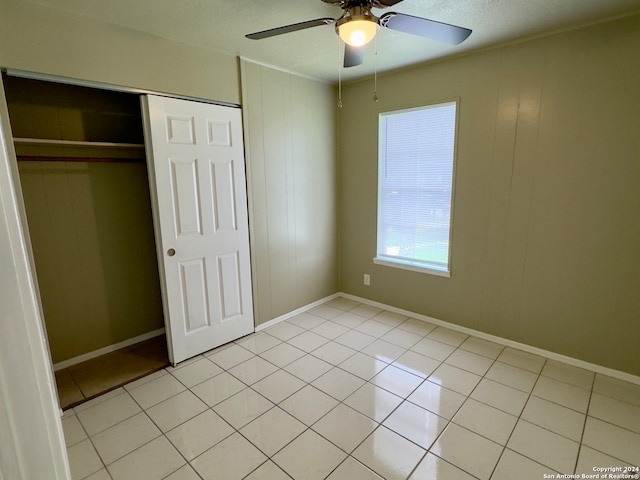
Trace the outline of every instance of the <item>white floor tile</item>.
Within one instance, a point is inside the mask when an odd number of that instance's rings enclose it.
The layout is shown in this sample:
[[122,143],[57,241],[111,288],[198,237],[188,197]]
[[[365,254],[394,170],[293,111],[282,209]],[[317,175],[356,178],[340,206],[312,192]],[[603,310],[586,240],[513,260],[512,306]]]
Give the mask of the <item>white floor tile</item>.
[[349,457],[337,467],[327,479],[328,480],[384,480],[380,476],[362,464],[351,457]]
[[589,415],[637,433],[640,433],[640,406],[638,406],[596,393],[593,393],[589,405]]
[[466,334],[442,327],[438,327],[430,332],[427,337],[445,344],[450,345],[456,347],[460,346],[469,336]]
[[72,446],[78,443],[87,438],[87,434],[85,432],[76,415],[65,416],[62,420],[62,425],[65,439],[65,443],[67,448]]
[[579,442],[581,439],[586,418],[584,414],[568,408],[535,396],[531,396],[522,414],[522,418],[534,424],[547,429],[571,439]]
[[316,316],[323,318],[326,320],[330,320],[343,313],[342,309],[332,307],[327,304],[323,304],[310,310],[309,313]]
[[264,332],[259,332],[261,333],[252,334],[237,342],[237,344],[255,354],[259,354],[281,343],[281,340]]
[[488,370],[494,362],[492,359],[458,348],[445,360],[445,363],[478,375],[483,376]]
[[351,313],[356,314],[363,317],[370,318],[375,316],[384,311],[380,308],[365,304],[362,304],[349,311]]
[[527,352],[507,347],[503,351],[497,359],[498,361],[530,371],[537,374],[541,372],[546,361],[546,358]]
[[417,334],[421,336],[425,336],[436,328],[436,326],[428,322],[413,318],[408,318],[406,321],[398,325],[398,328]]
[[495,360],[505,348],[504,346],[490,341],[471,336],[461,344],[459,348],[474,353],[490,358]]
[[353,456],[362,463],[387,480],[402,480],[406,479],[425,454],[425,450],[399,435],[383,426],[379,426],[353,453]]
[[268,456],[272,456],[308,428],[302,423],[280,408],[275,407],[243,427],[239,432]]
[[455,414],[463,403],[466,397],[458,393],[435,384],[429,381],[424,381],[408,398],[409,401],[426,409],[438,415],[447,419],[451,419]]
[[431,450],[434,454],[482,480],[488,480],[502,452],[503,447],[481,436],[455,424],[451,423],[437,440]]
[[351,329],[356,327],[367,320],[368,317],[359,314],[361,307],[357,307],[350,311],[341,314],[331,320],[332,322],[337,323]]
[[161,479],[171,474],[180,468],[186,462],[183,458],[163,435],[127,455],[108,466],[108,470],[114,480],[154,480]]
[[425,337],[411,348],[411,350],[439,361],[444,361],[451,353],[455,351],[455,347],[446,344],[427,337]]
[[246,385],[231,375],[226,372],[220,374],[193,387],[192,391],[209,406],[211,407],[223,401],[241,391],[245,389]]
[[392,365],[389,365],[370,380],[371,383],[401,397],[405,398],[413,392],[424,380],[424,379],[420,377]]
[[516,416],[520,415],[526,403],[529,396],[527,393],[521,391],[491,380],[484,378],[476,387],[470,397],[489,405]]
[[338,366],[340,368],[349,372],[365,380],[369,380],[389,365],[388,364],[367,355],[358,352],[347,359]]
[[248,441],[238,433],[234,433],[192,461],[191,464],[198,474],[205,480],[238,480],[242,479],[266,461],[267,457]]
[[162,433],[143,411],[118,424],[93,436],[92,441],[103,462],[107,465],[126,455],[141,446],[160,436]]
[[156,405],[146,410],[146,412],[156,425],[164,432],[168,431],[196,416],[207,409],[207,405],[203,402],[194,394],[191,391],[187,390]]
[[255,356],[253,353],[237,344],[232,344],[222,349],[215,350],[213,353],[205,355],[223,369],[229,369]]
[[363,349],[362,348],[362,353],[369,355],[387,363],[391,363],[404,353],[405,353],[406,349],[382,340],[378,339]]
[[277,371],[257,382],[251,387],[271,401],[277,404],[297,391],[307,384],[293,375],[283,370],[277,370]]
[[83,479],[89,475],[99,471],[104,468],[103,464],[89,439],[86,439],[67,449],[67,453],[71,472],[71,476],[73,480]]
[[640,407],[640,385],[634,384],[596,373],[593,389],[594,392],[620,400]]
[[415,334],[399,328],[394,328],[382,336],[381,339],[406,349],[410,348],[423,338],[421,335]]
[[410,350],[400,356],[397,360],[393,362],[393,365],[415,375],[426,379],[442,362]]
[[341,401],[350,395],[365,383],[362,379],[352,374],[338,368],[333,368],[333,369],[324,374],[310,384],[331,396]]
[[480,376],[444,363],[439,366],[428,378],[430,382],[435,383],[444,387],[462,394],[468,396],[480,381],[481,377]]
[[359,302],[342,297],[338,297],[326,303],[329,307],[337,308],[344,311],[347,311],[361,305]]
[[[562,472],[555,472],[548,467],[540,464],[509,449],[505,449],[490,480],[514,480],[514,472],[517,472],[517,477],[524,479],[543,479],[547,475],[555,475],[555,473],[564,473]],[[550,476],[549,478],[556,478]]]
[[246,389],[220,403],[213,407],[214,411],[235,428],[239,429],[274,406],[274,404],[258,393],[250,389]]
[[123,392],[90,408],[78,412],[77,416],[89,436],[93,435],[110,427],[140,412],[141,409],[127,392]]
[[271,363],[272,363],[281,368],[306,355],[305,352],[292,346],[287,343],[282,343],[264,352],[260,356]]
[[338,401],[312,386],[308,385],[282,402],[279,406],[305,424],[309,426],[313,424],[337,405]]
[[311,428],[349,454],[377,427],[378,423],[359,412],[343,404],[339,404],[332,410],[314,424]]
[[335,339],[336,342],[351,348],[355,350],[361,350],[375,341],[377,338],[355,330],[350,330]]
[[314,350],[330,340],[310,331],[307,331],[295,337],[294,337],[286,342],[308,353]]
[[501,445],[505,445],[515,426],[517,421],[517,417],[480,402],[473,399],[467,399],[453,419],[453,422],[493,441]]
[[402,398],[370,383],[366,383],[343,402],[354,409],[379,423],[383,421],[402,401]]
[[425,449],[429,449],[436,439],[445,428],[449,421],[412,403],[406,401],[399,406],[383,423],[383,425]]
[[334,339],[339,336],[349,331],[349,328],[337,323],[328,321],[315,327],[310,331],[329,339]]
[[330,341],[313,351],[312,355],[333,365],[337,365],[339,364],[356,353],[356,350],[353,349],[336,342]]
[[382,336],[394,328],[393,326],[386,323],[380,322],[375,320],[375,319],[369,319],[355,327],[355,330],[378,338]]
[[630,431],[588,416],[582,443],[585,445],[635,466],[640,466],[640,435]]
[[629,466],[627,463],[586,446],[582,444],[580,451],[577,465],[575,473],[579,475],[585,474],[586,475],[594,475],[594,467],[607,468],[607,467],[612,468],[624,466]]
[[284,369],[295,376],[307,382],[311,382],[319,377],[333,368],[332,365],[317,358],[309,354],[308,354],[294,361],[285,367]]
[[185,465],[180,468],[170,475],[163,480],[200,480],[200,478],[190,465]]
[[222,372],[221,368],[207,358],[200,358],[199,360],[182,367],[171,370],[170,373],[184,385],[189,388],[190,388]]
[[[84,480],[112,480],[111,477],[106,469],[102,469],[84,478]],[[170,480],[172,479],[167,479]]]
[[171,430],[166,434],[168,438],[178,450],[189,462],[233,433],[234,429],[227,424],[221,417],[211,410],[207,410],[202,413]]
[[272,460],[286,472],[295,479],[316,480],[320,480],[325,478],[346,458],[346,454],[341,450],[312,430],[307,430],[275,455]]
[[547,360],[547,361],[541,373],[542,375],[589,390],[592,388],[595,374],[591,371],[590,371],[553,360]]
[[538,375],[532,372],[510,365],[496,361],[487,372],[485,376],[487,378],[512,387],[527,393],[530,393],[536,383]]
[[288,340],[304,332],[306,330],[301,327],[292,323],[284,321],[267,329],[266,332],[270,335],[284,341]]
[[325,322],[326,320],[318,316],[305,312],[288,319],[287,318],[287,322],[291,323],[300,327],[306,330],[313,328],[318,325]]
[[409,318],[405,315],[384,310],[378,314],[373,317],[373,319],[379,322],[388,324],[395,327],[405,322]]
[[129,390],[129,393],[142,408],[146,409],[182,392],[186,390],[186,387],[171,375],[164,375],[152,381]]
[[291,480],[289,476],[273,462],[269,460],[253,471],[250,475],[245,478],[245,480]]
[[229,369],[228,372],[246,384],[251,385],[272,373],[276,371],[279,368],[258,356],[256,356]]
[[420,463],[408,480],[476,480],[475,478],[451,464],[431,453],[428,453]]
[[541,376],[532,392],[534,395],[586,414],[589,401],[590,392],[575,386],[546,377]]
[[575,442],[550,431],[520,419],[507,445],[508,448],[517,452],[560,473],[565,473],[572,472],[576,463],[579,444]]

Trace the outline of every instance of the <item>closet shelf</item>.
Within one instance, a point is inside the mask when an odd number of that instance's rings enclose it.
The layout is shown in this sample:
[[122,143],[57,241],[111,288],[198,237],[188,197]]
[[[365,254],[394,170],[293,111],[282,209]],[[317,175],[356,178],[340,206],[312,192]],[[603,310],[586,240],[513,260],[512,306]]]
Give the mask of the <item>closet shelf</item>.
[[99,148],[112,148],[116,149],[127,148],[135,148],[144,149],[144,144],[130,143],[104,142],[64,140],[28,138],[14,138],[13,139],[16,144],[31,145],[39,145],[62,146],[76,147]]

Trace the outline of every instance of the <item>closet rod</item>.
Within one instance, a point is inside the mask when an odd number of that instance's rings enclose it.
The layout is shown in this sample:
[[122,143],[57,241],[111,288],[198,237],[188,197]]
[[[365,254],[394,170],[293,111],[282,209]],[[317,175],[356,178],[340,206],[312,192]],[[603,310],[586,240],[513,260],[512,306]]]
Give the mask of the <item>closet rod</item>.
[[13,142],[21,144],[43,145],[66,146],[96,148],[144,148],[144,144],[130,143],[102,142],[84,141],[63,140],[49,139],[25,138],[15,137]]
[[30,156],[18,155],[17,158],[18,162],[73,162],[96,163],[140,163],[144,162],[144,158],[124,158],[90,157],[68,157],[62,156],[58,157],[50,156]]

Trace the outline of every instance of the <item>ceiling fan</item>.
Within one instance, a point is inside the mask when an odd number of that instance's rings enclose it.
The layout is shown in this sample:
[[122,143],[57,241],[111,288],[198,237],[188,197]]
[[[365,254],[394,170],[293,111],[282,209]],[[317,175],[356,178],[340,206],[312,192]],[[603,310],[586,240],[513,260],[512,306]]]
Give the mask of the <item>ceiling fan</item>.
[[343,10],[343,14],[338,18],[320,18],[270,29],[245,35],[248,39],[258,40],[318,26],[335,24],[335,29],[340,38],[345,42],[344,67],[353,67],[361,64],[363,60],[363,47],[373,39],[377,32],[378,26],[435,40],[454,45],[461,43],[473,32],[469,29],[428,19],[395,12],[388,12],[378,17],[371,12],[372,8],[384,9],[399,3],[404,0],[321,0],[325,3],[338,6]]

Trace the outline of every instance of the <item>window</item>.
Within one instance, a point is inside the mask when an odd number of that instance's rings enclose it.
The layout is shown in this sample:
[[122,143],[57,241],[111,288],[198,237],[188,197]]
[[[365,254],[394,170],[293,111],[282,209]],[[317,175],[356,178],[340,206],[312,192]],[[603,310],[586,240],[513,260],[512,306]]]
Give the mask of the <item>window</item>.
[[450,259],[451,211],[457,102],[449,102],[425,107],[382,113],[379,117],[379,148],[377,254],[374,263],[409,269],[449,277]]

